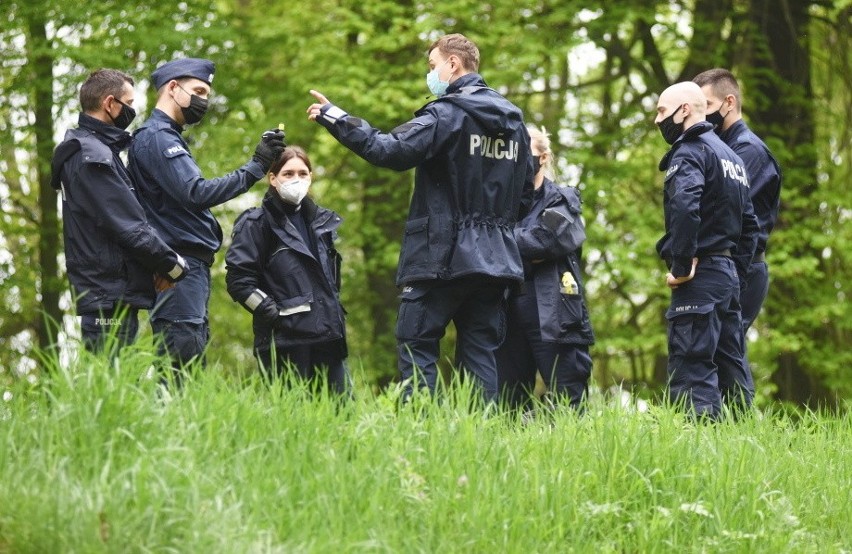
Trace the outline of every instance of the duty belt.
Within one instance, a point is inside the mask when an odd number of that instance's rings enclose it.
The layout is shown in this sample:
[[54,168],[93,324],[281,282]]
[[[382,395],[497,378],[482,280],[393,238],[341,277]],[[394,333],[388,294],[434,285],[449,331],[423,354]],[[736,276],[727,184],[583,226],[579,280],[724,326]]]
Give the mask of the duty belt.
[[188,245],[174,249],[176,252],[182,256],[189,256],[200,260],[208,265],[212,265],[214,258],[214,252],[211,251],[202,247]]
[[730,257],[732,256],[730,249],[725,249],[723,250],[713,251],[707,252],[700,256],[699,257],[719,256]]

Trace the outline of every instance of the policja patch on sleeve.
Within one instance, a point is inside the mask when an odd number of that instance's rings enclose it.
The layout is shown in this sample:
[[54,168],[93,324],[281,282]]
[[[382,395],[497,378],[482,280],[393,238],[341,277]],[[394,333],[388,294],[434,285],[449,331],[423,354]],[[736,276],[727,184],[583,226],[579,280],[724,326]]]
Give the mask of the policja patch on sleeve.
[[180,155],[190,155],[181,145],[172,145],[167,148],[163,151],[163,155],[167,158],[174,158]]

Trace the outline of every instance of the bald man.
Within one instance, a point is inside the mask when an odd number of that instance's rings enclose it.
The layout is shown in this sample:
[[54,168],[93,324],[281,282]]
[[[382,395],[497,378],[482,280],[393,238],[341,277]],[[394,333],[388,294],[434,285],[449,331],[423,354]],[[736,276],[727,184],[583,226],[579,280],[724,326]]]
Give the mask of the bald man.
[[665,172],[663,197],[665,234],[657,243],[657,251],[670,269],[665,282],[671,290],[671,303],[666,315],[668,322],[668,374],[671,399],[699,418],[720,419],[723,403],[740,410],[750,406],[754,391],[752,378],[744,359],[744,337],[739,299],[739,274],[746,272],[754,255],[759,227],[748,195],[748,181],[742,160],[713,133],[713,125],[705,121],[706,99],[699,86],[692,82],[681,82],[668,87],[659,97],[655,121],[663,137],[671,147],[659,164],[659,169]]

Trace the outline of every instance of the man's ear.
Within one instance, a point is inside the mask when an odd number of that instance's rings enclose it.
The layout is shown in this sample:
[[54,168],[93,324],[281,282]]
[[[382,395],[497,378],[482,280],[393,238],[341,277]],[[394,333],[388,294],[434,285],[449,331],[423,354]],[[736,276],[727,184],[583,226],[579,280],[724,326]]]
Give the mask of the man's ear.
[[728,105],[729,109],[734,109],[735,105],[735,99],[734,95],[730,94],[725,97],[724,102]]

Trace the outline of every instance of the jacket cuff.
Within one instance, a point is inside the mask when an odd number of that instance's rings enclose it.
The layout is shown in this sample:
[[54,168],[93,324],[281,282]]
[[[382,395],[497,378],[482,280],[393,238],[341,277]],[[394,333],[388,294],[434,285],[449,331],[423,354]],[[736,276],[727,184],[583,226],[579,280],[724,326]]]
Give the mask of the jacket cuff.
[[168,278],[171,282],[176,282],[181,280],[186,274],[187,269],[187,265],[185,259],[178,254],[177,259],[175,264],[166,274]]
[[246,171],[251,174],[255,178],[255,182],[262,180],[266,174],[266,170],[261,163],[256,160],[252,158],[246,163],[244,167]]
[[692,259],[688,257],[674,257],[671,268],[671,274],[675,277],[683,277],[688,276],[691,271],[692,263]]
[[341,119],[349,114],[334,104],[328,103],[323,106],[320,110],[320,115],[319,117],[324,123],[332,125],[336,124]]

